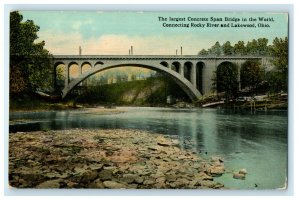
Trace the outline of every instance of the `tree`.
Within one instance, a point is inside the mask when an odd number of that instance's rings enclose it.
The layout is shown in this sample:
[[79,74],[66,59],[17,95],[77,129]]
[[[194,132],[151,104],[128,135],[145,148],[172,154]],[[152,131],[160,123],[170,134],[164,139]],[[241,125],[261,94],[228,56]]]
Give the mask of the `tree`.
[[209,54],[217,56],[220,56],[222,52],[222,50],[221,46],[219,42],[216,42],[215,45],[212,46],[209,50]]
[[200,51],[199,51],[198,55],[203,56],[209,55],[209,52],[207,50],[203,49]]
[[276,70],[273,70],[266,72],[266,80],[268,84],[268,88],[269,92],[274,93],[272,92],[276,93],[274,92],[280,92],[282,89],[282,79],[281,81],[282,74]]
[[239,83],[238,80],[238,67],[232,63],[228,62],[224,62],[220,64],[215,72],[215,76],[213,79],[213,85],[215,89],[218,93],[225,92],[225,96],[227,101],[232,98],[234,98],[237,96]]
[[264,70],[262,67],[260,62],[258,61],[249,61],[249,60],[242,64],[241,69],[241,87],[244,88],[249,88],[251,93],[253,94],[257,92],[257,89],[262,82],[263,82],[264,74]]
[[257,55],[258,53],[258,45],[257,40],[254,39],[250,42],[249,40],[246,46],[246,53],[249,55]]
[[[100,85],[104,85],[108,84],[108,79],[107,75],[103,74],[105,75],[100,76],[99,81],[99,86]],[[95,85],[95,86],[98,85],[98,83],[96,84]]]
[[35,40],[38,39],[37,32],[39,31],[39,27],[31,20],[28,20],[22,23],[23,17],[18,11],[10,12],[10,94],[17,94],[26,93],[34,91],[38,88],[46,88],[52,86],[52,76],[48,75],[53,73],[51,62],[51,56],[49,52],[44,48],[45,43],[44,41],[36,43]]
[[264,56],[268,54],[269,51],[268,46],[268,39],[264,38],[259,38],[257,41],[257,51],[258,55]]
[[237,41],[239,42],[235,44],[234,47],[234,54],[237,55],[242,56],[240,55],[245,55],[246,53],[246,48],[244,42],[245,41]]
[[131,74],[131,81],[133,81],[137,80],[137,76],[135,74]]
[[234,49],[231,45],[230,41],[225,42],[222,46],[222,48],[224,55],[233,55],[234,51]]
[[273,45],[271,47],[271,54],[273,58],[273,63],[275,67],[275,68],[272,73],[274,74],[271,77],[276,80],[269,80],[270,83],[276,83],[276,87],[271,85],[269,86],[272,87],[278,91],[287,91],[288,89],[288,39],[286,36],[283,40],[283,38],[280,38],[280,39],[276,37],[273,41]]

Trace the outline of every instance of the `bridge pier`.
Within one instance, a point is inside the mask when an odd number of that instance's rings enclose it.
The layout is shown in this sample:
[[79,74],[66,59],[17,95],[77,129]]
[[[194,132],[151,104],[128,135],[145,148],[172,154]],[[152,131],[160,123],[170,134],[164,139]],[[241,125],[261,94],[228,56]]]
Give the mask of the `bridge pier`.
[[197,88],[196,75],[197,77],[196,68],[196,64],[194,63],[192,63],[191,70],[191,77],[190,75],[191,79],[191,82],[193,86]]
[[238,90],[241,91],[241,77],[240,73],[241,67],[241,63],[239,63],[237,64],[238,70]]
[[202,70],[202,75],[203,79],[202,81],[203,87],[202,85],[203,94],[206,95],[211,94],[213,93],[212,89],[213,87],[212,83],[212,79],[214,76],[215,72],[217,68],[217,65],[216,60],[207,60],[203,62],[205,66]]
[[180,62],[179,70],[179,74],[182,76],[184,76],[184,74],[183,67],[184,67],[182,62],[181,64]]
[[66,65],[65,76],[65,87],[68,86],[69,82],[69,73],[70,63],[66,63],[65,67]]
[[57,70],[56,72],[57,68],[56,70],[57,67],[54,63],[53,68],[53,87],[55,91],[57,88],[57,77],[56,79],[57,75]]

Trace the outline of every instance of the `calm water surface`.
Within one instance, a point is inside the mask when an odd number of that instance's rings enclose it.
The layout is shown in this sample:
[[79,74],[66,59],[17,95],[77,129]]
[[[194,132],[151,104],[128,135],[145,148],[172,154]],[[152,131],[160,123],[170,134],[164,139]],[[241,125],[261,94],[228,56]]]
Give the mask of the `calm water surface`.
[[[95,128],[106,129],[117,128],[140,129],[163,134],[174,135],[178,135],[181,143],[181,147],[195,151],[202,157],[208,158],[213,155],[224,157],[226,169],[236,171],[246,167],[248,173],[245,180],[239,180],[233,179],[231,173],[227,173],[216,179],[227,187],[239,189],[254,189],[256,184],[258,189],[266,189],[283,187],[287,176],[287,148],[288,122],[287,112],[258,112],[255,114],[247,113],[239,114],[222,110],[212,109],[185,109],[132,107],[123,107],[127,112],[119,114],[105,115],[83,113],[83,111],[62,111],[40,112],[32,112],[10,113],[10,120],[22,119],[23,120],[29,119],[31,122],[19,123],[10,126],[10,132],[40,130],[57,130],[75,128]],[[193,141],[187,143],[186,139]]]

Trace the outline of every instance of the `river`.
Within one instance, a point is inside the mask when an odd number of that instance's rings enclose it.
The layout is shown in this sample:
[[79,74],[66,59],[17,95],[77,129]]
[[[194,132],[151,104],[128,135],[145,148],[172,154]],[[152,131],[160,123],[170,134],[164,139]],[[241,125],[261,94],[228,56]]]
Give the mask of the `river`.
[[184,109],[137,107],[122,107],[119,109],[127,111],[123,113],[103,115],[94,112],[88,113],[82,110],[66,111],[17,112],[10,114],[10,121],[20,121],[10,125],[10,132],[23,131],[46,130],[58,130],[76,128],[91,128],[110,129],[114,128],[147,130],[156,133],[172,135],[178,135],[181,143],[181,148],[189,149],[198,153],[201,157],[206,158],[213,156],[221,156],[224,160],[225,166],[228,171],[236,171],[245,168],[248,173],[245,180],[233,179],[232,173],[226,173],[214,180],[224,184],[226,188],[241,189],[271,189],[283,187],[285,183],[287,175],[288,141],[288,121],[287,112],[257,112],[253,114],[247,112],[243,113],[236,113],[229,111],[214,109]]

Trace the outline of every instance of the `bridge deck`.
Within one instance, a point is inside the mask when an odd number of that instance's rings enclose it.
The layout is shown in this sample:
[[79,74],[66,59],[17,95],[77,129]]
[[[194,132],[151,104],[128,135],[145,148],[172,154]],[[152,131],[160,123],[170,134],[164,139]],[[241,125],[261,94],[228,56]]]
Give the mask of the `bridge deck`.
[[100,59],[111,60],[162,60],[225,60],[223,59],[230,60],[237,60],[244,59],[242,60],[251,59],[261,59],[265,57],[259,56],[214,56],[216,57],[208,56],[188,55],[53,55],[53,58],[59,60],[70,60],[68,59],[85,60],[87,59],[92,60]]

